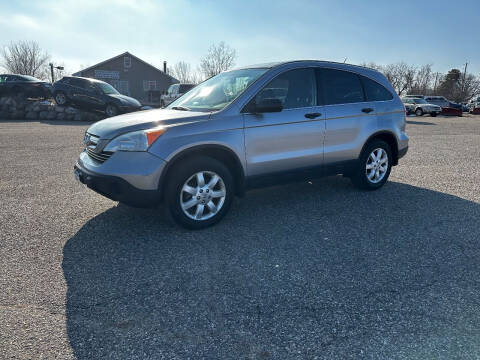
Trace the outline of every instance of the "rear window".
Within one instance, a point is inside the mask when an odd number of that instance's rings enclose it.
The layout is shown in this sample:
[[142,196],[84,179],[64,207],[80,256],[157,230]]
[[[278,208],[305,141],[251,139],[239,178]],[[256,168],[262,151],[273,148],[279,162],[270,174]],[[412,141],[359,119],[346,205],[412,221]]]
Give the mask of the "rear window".
[[350,72],[331,69],[322,69],[322,76],[324,80],[325,105],[336,104],[341,104],[363,102],[364,98],[363,88],[359,78],[356,74]]
[[367,101],[385,101],[392,100],[393,96],[386,88],[375,81],[363,76],[361,76],[362,81],[364,86]]
[[26,75],[22,75],[18,76],[19,79],[18,80],[28,81],[29,82],[33,82],[40,81],[40,80],[34,77]]

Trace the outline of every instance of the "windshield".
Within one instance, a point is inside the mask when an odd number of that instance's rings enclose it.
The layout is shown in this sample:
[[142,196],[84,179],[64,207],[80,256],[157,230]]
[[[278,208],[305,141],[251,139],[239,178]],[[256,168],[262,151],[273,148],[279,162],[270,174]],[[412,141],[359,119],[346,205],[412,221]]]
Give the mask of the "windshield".
[[229,104],[257,79],[269,69],[258,68],[256,69],[243,69],[230,71],[221,73],[211,78],[200,84],[191,90],[168,106],[168,108],[181,107],[187,110],[198,111],[219,111]]
[[114,87],[107,83],[97,83],[97,85],[103,92],[103,93],[108,95],[111,94],[119,94],[119,93]]

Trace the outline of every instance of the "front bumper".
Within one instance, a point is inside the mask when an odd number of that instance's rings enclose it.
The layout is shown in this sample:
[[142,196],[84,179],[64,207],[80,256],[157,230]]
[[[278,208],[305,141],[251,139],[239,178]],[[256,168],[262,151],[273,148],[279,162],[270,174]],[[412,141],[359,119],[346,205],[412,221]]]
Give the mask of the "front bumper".
[[89,188],[102,195],[112,200],[121,202],[134,207],[152,207],[157,205],[161,200],[160,192],[156,190],[141,190],[133,186],[125,180],[119,177],[96,174],[83,168],[77,163],[74,167],[74,174],[77,180],[84,184]]
[[115,153],[103,163],[97,161],[93,159],[84,151],[80,155],[74,168],[74,172],[79,180],[93,190],[113,200],[123,202],[131,206],[144,207],[148,207],[157,204],[161,198],[160,187],[160,178],[167,162],[148,152],[124,152],[120,151]]

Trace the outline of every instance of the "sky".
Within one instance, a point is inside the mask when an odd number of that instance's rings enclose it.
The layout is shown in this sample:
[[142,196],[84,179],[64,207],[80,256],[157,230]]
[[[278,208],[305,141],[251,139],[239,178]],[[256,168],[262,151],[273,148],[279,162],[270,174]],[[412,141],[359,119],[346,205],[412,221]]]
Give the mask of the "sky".
[[51,55],[55,64],[65,64],[68,71],[74,72],[127,51],[160,68],[165,59],[170,66],[179,61],[185,61],[196,67],[200,59],[212,44],[224,41],[237,51],[236,66],[267,62],[297,59],[319,59],[357,64],[371,62],[385,64],[403,61],[414,65],[433,64],[434,71],[445,72],[452,68],[462,68],[468,61],[468,71],[480,75],[480,47],[478,43],[480,20],[480,0],[451,1],[443,0],[403,1],[380,0],[347,1],[337,0],[313,1],[306,0],[276,1],[182,0],[130,0],[0,0],[0,46],[19,40],[34,40]]

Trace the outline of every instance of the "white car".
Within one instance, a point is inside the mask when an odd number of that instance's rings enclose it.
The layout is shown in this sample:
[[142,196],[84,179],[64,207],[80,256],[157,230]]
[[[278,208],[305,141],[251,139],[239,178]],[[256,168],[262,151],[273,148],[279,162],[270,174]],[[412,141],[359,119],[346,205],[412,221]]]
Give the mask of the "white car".
[[195,84],[173,84],[168,88],[167,93],[167,94],[161,96],[160,103],[161,107],[163,107],[167,106],[185,93],[192,89],[192,88],[196,86]]
[[413,112],[414,112],[416,116],[422,116],[425,114],[430,114],[433,118],[442,112],[442,108],[440,106],[433,104],[428,103],[425,99],[421,98],[403,98],[402,100],[405,105],[409,105],[414,108]]

